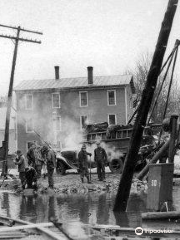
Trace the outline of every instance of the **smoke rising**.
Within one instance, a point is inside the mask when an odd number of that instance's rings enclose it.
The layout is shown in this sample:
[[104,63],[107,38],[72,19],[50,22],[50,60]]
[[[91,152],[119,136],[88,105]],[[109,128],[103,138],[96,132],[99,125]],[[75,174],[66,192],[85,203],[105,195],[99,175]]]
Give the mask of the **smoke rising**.
[[66,148],[80,149],[83,142],[83,133],[84,132],[80,131],[80,123],[79,125],[74,121],[66,117],[63,126],[63,130],[65,133],[65,138],[63,140],[63,147]]
[[[33,119],[34,131],[40,135],[40,139],[35,133],[30,135],[32,140],[38,140],[38,144],[44,144],[43,140],[49,143],[53,147],[57,146],[57,142],[61,142],[61,148],[68,148],[68,149],[80,151],[82,144],[85,139],[84,132],[80,128],[80,121],[79,116],[87,115],[86,109],[80,109],[74,112],[77,108],[74,102],[78,102],[79,105],[79,95],[75,100],[68,109],[68,105],[62,108],[52,108],[51,94],[41,93],[36,96],[33,95],[33,110],[25,110],[25,96],[18,100],[18,124],[25,126],[27,121],[30,119]],[[123,153],[110,144],[104,142],[99,138],[95,139],[101,141],[101,146],[105,149],[109,159],[118,159],[123,156]],[[92,154],[91,160],[94,160],[94,150],[96,147],[96,143],[92,144],[87,144],[87,151]],[[60,124],[60,122],[56,122],[58,116],[61,117],[61,124],[61,129],[57,130],[57,124]],[[91,118],[96,112],[96,110],[92,109],[92,116],[88,116],[87,121],[93,122]],[[73,98],[70,95],[65,97],[69,99]],[[70,113],[72,117],[65,117]]]

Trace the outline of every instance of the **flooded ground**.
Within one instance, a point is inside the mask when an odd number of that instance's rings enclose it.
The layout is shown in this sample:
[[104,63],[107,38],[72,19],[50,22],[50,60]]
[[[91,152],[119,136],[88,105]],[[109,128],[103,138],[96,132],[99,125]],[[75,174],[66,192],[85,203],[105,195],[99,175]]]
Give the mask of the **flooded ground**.
[[[164,227],[168,228],[170,225],[172,229],[177,229],[177,222],[171,222],[167,221],[161,222],[143,222],[142,224],[140,213],[146,211],[146,194],[136,195],[138,194],[132,194],[129,200],[127,213],[116,213],[114,216],[113,210],[113,206],[115,198],[115,194],[109,193],[103,193],[99,194],[95,193],[90,193],[83,195],[76,194],[72,195],[66,195],[66,194],[58,196],[44,194],[44,195],[29,196],[17,195],[13,193],[1,192],[0,195],[0,209],[1,215],[8,216],[8,217],[17,218],[35,223],[40,222],[45,222],[49,221],[51,217],[55,218],[62,222],[73,221],[86,224],[103,224],[118,225],[122,227],[130,227],[135,228],[140,226],[145,227],[149,226],[155,228]],[[173,193],[174,206],[175,210],[180,211],[180,186],[174,186]]]
[[[119,178],[120,177],[110,173],[106,175],[107,179],[106,183],[98,182],[96,174],[92,175],[93,184],[100,184],[97,191],[88,192],[78,191],[72,194],[72,190],[63,194],[60,191],[55,194],[40,194],[32,196],[23,196],[23,195],[5,191],[0,191],[0,214],[11,218],[20,219],[34,223],[49,222],[52,217],[63,223],[66,229],[71,232],[76,233],[78,228],[78,235],[81,229],[77,227],[82,224],[88,224],[93,225],[98,224],[113,225],[117,225],[134,229],[141,226],[144,229],[158,229],[179,230],[179,221],[142,221],[141,217],[141,213],[146,211],[146,203],[147,193],[142,191],[131,193],[128,205],[127,213],[118,213],[114,214],[113,209]],[[87,183],[83,184],[80,182],[79,175],[72,173],[65,176],[55,176],[55,187],[63,186],[63,188],[67,186],[72,187],[87,186]],[[173,202],[174,210],[180,211],[180,182],[177,178],[177,183],[173,188]],[[111,185],[110,192],[105,190],[104,185],[108,184]],[[44,185],[47,186],[47,179],[44,181]]]

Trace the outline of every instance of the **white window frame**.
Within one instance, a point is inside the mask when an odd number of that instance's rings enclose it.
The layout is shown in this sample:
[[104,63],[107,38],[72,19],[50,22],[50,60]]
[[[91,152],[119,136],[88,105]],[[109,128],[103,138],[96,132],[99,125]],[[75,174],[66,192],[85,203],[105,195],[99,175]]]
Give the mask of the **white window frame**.
[[[60,102],[61,104],[60,99],[60,93],[52,93],[52,106],[53,110],[55,108],[60,108],[61,106]],[[59,97],[59,103],[58,107],[55,107],[53,103],[54,103],[53,100],[53,95],[58,95]]]
[[[88,107],[88,91],[80,91],[79,94],[79,101],[80,107]],[[81,95],[82,93],[86,93],[87,97],[87,105],[81,105]]]
[[108,115],[108,125],[110,125],[110,123],[109,119],[110,121],[109,117],[110,115],[114,115],[115,117],[115,126],[117,123],[117,115],[113,113],[109,114]]
[[82,117],[87,117],[86,122],[88,120],[88,116],[86,115],[81,115],[80,118],[80,129],[83,130],[82,123]]
[[[116,90],[107,90],[107,105],[110,106],[116,106],[116,94]],[[115,99],[114,103],[115,102],[114,104],[109,104],[109,92],[114,92],[114,101]]]
[[[32,110],[33,108],[33,94],[25,94],[25,109],[28,110]],[[27,96],[32,96],[32,107],[30,108],[27,107]]]
[[[34,133],[34,122],[32,118],[27,120],[26,121],[26,133]],[[28,120],[32,120],[32,131],[28,131],[27,124],[28,124]]]

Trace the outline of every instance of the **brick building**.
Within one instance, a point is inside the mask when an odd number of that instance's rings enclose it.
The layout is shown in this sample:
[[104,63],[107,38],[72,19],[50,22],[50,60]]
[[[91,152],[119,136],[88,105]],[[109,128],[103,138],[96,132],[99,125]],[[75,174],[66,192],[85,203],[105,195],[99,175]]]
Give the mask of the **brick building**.
[[59,144],[62,146],[68,145],[67,138],[70,143],[72,139],[79,141],[79,134],[81,133],[85,123],[94,123],[107,121],[110,124],[126,124],[133,112],[133,95],[135,91],[132,75],[104,76],[93,76],[93,68],[88,66],[87,77],[71,78],[59,78],[59,67],[55,67],[55,79],[51,80],[39,80],[23,81],[15,88],[17,103],[17,131],[18,147],[26,152],[29,142],[35,141],[42,142],[38,135],[40,135],[44,140],[56,145]]

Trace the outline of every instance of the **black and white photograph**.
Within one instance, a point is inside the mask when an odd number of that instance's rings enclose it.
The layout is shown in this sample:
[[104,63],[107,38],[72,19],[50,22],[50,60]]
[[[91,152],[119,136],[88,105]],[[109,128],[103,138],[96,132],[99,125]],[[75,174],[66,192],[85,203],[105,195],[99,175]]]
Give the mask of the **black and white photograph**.
[[180,39],[180,0],[25,0],[0,0],[0,239],[45,240],[123,240],[143,239],[148,240],[180,240],[180,57],[179,53]]

